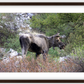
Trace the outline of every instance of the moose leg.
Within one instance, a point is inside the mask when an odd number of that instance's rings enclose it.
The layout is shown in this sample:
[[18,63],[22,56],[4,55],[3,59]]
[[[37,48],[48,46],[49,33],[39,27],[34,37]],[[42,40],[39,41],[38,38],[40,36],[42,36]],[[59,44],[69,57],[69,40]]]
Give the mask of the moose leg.
[[26,55],[28,50],[27,46],[26,49],[24,46],[22,49],[22,56],[25,57],[26,57]]
[[40,54],[38,53],[36,53],[36,60],[37,58]]
[[25,59],[28,49],[29,49],[29,44],[25,43],[23,43],[22,46],[22,55]]
[[28,38],[24,38],[23,36],[21,37],[20,37],[19,41],[20,39],[20,43],[22,51],[22,56],[25,57],[26,57],[27,52],[29,47],[29,42]]
[[25,58],[28,50],[28,47],[25,47],[24,56]]
[[24,54],[25,50],[24,43],[23,39],[24,40],[22,36],[19,40],[20,40],[20,43],[22,51],[22,56],[25,57]]
[[24,51],[25,53],[24,47],[23,45],[22,50],[22,55],[24,58]]
[[43,59],[46,63],[47,51],[44,51],[43,54]]

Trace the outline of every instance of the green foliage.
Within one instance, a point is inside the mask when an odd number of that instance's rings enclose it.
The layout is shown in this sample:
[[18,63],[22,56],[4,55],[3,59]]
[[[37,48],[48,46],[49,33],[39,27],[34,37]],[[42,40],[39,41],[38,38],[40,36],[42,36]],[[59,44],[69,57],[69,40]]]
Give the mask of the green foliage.
[[50,35],[55,34],[58,32],[62,33],[62,34],[66,33],[64,34],[70,34],[74,28],[75,24],[75,22],[77,22],[80,17],[82,21],[83,20],[84,22],[84,16],[83,18],[84,14],[80,13],[40,13],[42,14],[38,14],[32,17],[31,21],[30,19],[31,25],[31,27],[37,30],[38,31],[44,32],[46,35],[49,35],[50,32]]
[[8,40],[6,39],[12,38],[16,35],[15,34],[12,29],[8,26],[6,25],[9,24],[14,21],[15,15],[14,13],[0,13],[0,47],[3,47],[4,43]]
[[11,38],[15,37],[15,33],[13,33],[7,29],[5,28],[0,28],[0,46],[2,47],[7,40],[9,38]]
[[54,57],[58,56],[58,54],[57,49],[53,50],[53,48],[50,48],[48,54],[51,56],[49,57]]
[[71,56],[79,57],[80,58],[84,58],[84,45],[81,46],[73,48],[71,54],[70,52]]
[[[83,14],[77,13],[56,13],[58,14],[54,13],[41,13],[43,14],[38,14],[32,17],[31,23],[31,27],[42,32],[46,33],[47,36],[47,32],[52,32],[52,34],[54,34],[58,32],[65,33],[64,29],[65,30],[67,29],[65,28],[63,29],[62,27],[64,26],[65,27],[69,27],[67,28],[71,27],[69,24],[69,23],[74,22],[76,22],[81,15],[81,19],[83,16]],[[69,28],[68,32],[70,30]]]
[[54,58],[58,58],[64,56],[68,55],[67,54],[65,50],[60,50],[57,46],[54,51],[53,48],[50,48],[48,53],[49,55],[49,57]]
[[[32,20],[29,21],[31,22],[31,27],[37,30],[36,30],[47,34],[46,35],[52,35],[53,33],[57,32],[56,26],[58,25],[58,22],[60,22],[58,21],[59,19],[58,20],[56,16],[58,15],[54,13],[52,14],[52,13],[51,14],[43,13],[43,14],[37,14],[37,15],[32,17]],[[51,30],[51,33],[50,33]],[[48,32],[49,32],[49,33]],[[49,34],[50,33],[50,34]]]
[[61,24],[66,23],[73,22],[78,21],[76,20],[80,17],[80,13],[59,13],[57,14],[60,20],[60,23],[63,23]]
[[14,38],[8,38],[4,44],[4,47],[8,49],[6,50],[9,50],[11,48],[19,52],[21,52],[21,49],[19,40],[19,36],[15,36]]
[[74,27],[74,31],[73,32],[69,34],[68,41],[69,44],[73,45],[73,47],[80,46],[82,46],[84,42],[84,27],[83,22],[84,21],[80,20],[80,17],[76,22]]

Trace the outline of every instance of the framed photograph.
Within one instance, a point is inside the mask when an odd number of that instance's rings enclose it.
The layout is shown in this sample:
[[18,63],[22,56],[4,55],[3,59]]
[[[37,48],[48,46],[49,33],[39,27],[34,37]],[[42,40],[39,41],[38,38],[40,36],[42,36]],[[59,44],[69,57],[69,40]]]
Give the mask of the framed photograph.
[[83,62],[84,57],[83,55],[84,53],[84,41],[84,10],[83,12],[84,6],[84,2],[80,1],[81,2],[65,2],[67,1],[62,2],[61,0],[56,2],[53,0],[52,2],[50,1],[39,1],[34,2],[33,0],[30,2],[24,1],[12,2],[8,1],[8,2],[1,1],[0,4],[0,39],[1,37],[0,44],[0,83],[84,83],[84,65],[83,67],[84,61]]

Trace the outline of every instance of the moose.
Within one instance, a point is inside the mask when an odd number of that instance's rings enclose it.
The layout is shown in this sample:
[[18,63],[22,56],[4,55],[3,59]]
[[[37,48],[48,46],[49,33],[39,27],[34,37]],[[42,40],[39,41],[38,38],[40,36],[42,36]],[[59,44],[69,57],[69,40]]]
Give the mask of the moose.
[[60,49],[64,49],[65,48],[65,44],[62,42],[61,42],[60,38],[61,38],[63,37],[59,35],[59,33],[56,34],[52,36],[49,36],[49,37],[42,34],[34,35],[30,33],[26,34],[24,34],[20,35],[20,38],[19,39],[22,51],[22,56],[25,57],[26,57],[27,51],[34,52],[36,53],[36,58],[41,54],[43,54],[43,59],[46,60],[46,56],[48,55],[49,48],[53,47],[54,50],[56,48],[54,47],[59,47]]

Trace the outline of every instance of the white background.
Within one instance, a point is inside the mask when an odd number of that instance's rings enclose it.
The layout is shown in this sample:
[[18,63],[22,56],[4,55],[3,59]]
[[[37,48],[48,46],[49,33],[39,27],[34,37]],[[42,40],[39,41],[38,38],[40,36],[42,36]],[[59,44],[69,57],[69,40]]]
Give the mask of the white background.
[[79,79],[84,80],[84,73],[50,73],[52,72],[48,73],[24,73],[20,72],[22,73],[0,73],[0,80],[4,80],[2,79],[6,80],[4,79],[9,80],[10,79],[11,80],[15,79],[16,80],[42,80],[40,79],[47,80],[71,80],[69,79],[74,80],[78,80]]
[[[23,12],[34,13],[68,13],[66,12],[71,13],[84,13],[84,6],[0,6],[0,13],[14,13],[18,12],[23,13]],[[30,79],[36,80],[35,79],[39,80],[40,79],[44,79],[47,80],[45,79],[54,80],[58,79],[57,80],[59,79],[61,80],[66,79],[64,80],[70,79],[74,80],[77,79],[75,80],[82,79],[84,80],[84,73],[6,73],[0,72],[0,77],[1,81],[3,79],[9,79],[7,80],[12,79],[16,79],[16,80],[20,79],[29,80],[27,79],[31,80]]]
[[69,12],[74,13],[84,13],[84,6],[0,6],[0,12],[3,13],[14,13],[18,12],[23,13],[23,12],[34,13],[71,13]]

